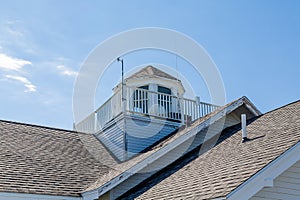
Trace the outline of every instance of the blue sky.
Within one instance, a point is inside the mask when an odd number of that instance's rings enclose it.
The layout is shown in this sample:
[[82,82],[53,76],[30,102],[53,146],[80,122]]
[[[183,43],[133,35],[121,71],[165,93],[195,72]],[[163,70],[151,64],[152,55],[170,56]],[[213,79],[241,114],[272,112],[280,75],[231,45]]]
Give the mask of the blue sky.
[[[73,120],[72,109],[72,98],[73,86],[76,76],[81,64],[93,49],[107,38],[113,35],[133,28],[150,27],[159,27],[173,29],[183,33],[193,38],[206,49],[216,64],[222,76],[225,87],[228,102],[244,95],[250,98],[261,111],[265,112],[296,100],[300,99],[300,48],[300,1],[210,1],[170,1],[76,1],[72,0],[58,1],[52,0],[20,1],[9,0],[1,1],[0,18],[0,119],[71,129]],[[174,56],[159,52],[143,52],[143,57],[137,53],[124,58],[127,72],[141,64],[151,62],[174,66]],[[101,104],[110,94],[111,88],[121,79],[116,74],[111,75],[108,70],[107,78],[99,84],[99,90],[96,96],[96,104]],[[195,90],[205,100],[209,101],[205,86],[201,82]],[[179,72],[188,77],[193,72],[180,67],[187,64],[183,61],[179,61]],[[114,63],[111,67],[111,71],[119,69],[119,63]]]

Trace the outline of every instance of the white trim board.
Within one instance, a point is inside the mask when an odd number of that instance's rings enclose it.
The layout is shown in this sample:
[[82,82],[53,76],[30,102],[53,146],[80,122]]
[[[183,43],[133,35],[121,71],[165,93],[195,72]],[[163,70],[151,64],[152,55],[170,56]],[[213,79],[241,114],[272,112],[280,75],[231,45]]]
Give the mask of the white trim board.
[[285,152],[280,156],[274,160],[256,174],[250,178],[230,193],[228,194],[226,199],[232,200],[249,199],[262,189],[267,186],[272,187],[274,179],[288,169],[293,165],[300,160],[300,142],[298,142],[298,143]]
[[35,194],[19,193],[1,192],[0,193],[0,200],[82,200],[82,197],[78,197],[64,196],[44,195]]

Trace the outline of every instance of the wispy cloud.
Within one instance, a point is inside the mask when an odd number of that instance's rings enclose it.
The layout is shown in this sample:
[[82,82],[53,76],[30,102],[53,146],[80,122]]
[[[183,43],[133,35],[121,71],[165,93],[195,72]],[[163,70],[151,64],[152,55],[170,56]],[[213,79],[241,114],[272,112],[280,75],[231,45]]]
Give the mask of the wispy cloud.
[[28,24],[21,20],[15,19],[0,19],[0,34],[1,36],[0,45],[7,50],[9,50],[15,53],[18,53],[21,49],[22,53],[25,53],[31,55],[37,55],[42,52],[41,51],[38,47],[35,41],[35,37],[34,36],[30,30]]
[[12,57],[9,56],[5,54],[1,53],[0,54],[0,69],[7,70],[20,71],[23,67],[23,66],[27,65],[31,65],[32,63],[29,61]]
[[14,75],[6,75],[5,77],[9,79],[10,79],[23,83],[26,88],[27,89],[23,92],[36,92],[36,86],[31,83],[26,77]]
[[19,28],[21,27],[17,26],[17,25],[21,23],[21,20],[9,20],[7,21],[6,21],[5,25],[6,31],[10,34],[14,36],[16,36],[20,37],[24,35],[25,31]]
[[67,67],[63,65],[58,65],[56,68],[59,70],[61,75],[70,76],[77,76],[78,74],[78,72],[70,69]]

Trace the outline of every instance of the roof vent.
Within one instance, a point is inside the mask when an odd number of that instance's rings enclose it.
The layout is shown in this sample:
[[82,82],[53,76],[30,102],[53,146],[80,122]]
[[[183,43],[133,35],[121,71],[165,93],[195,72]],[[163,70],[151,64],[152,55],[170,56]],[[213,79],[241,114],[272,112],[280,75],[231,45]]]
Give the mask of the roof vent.
[[246,122],[246,114],[242,114],[241,117],[241,124],[242,128],[241,126],[242,130],[242,143],[243,143],[249,140],[247,137]]

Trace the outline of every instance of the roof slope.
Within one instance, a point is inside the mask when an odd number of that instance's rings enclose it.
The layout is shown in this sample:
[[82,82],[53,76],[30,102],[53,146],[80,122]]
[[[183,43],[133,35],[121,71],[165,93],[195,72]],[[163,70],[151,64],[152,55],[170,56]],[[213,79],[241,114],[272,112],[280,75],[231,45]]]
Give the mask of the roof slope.
[[241,143],[241,133],[240,126],[232,127],[224,130],[218,144],[213,148],[199,156],[199,149],[195,150],[152,177],[125,195],[131,194],[128,198],[138,197],[136,199],[209,199],[226,196],[232,191],[275,159],[294,145],[298,143],[300,139],[300,101],[298,101],[265,114],[255,119],[247,126],[248,136],[251,140],[245,143]]
[[[59,195],[68,196],[79,196],[81,191],[88,185],[96,180],[100,176],[108,172],[109,168],[104,165],[101,161],[101,157],[106,157],[107,160],[112,160],[109,154],[93,135],[57,129],[5,121],[0,121],[0,192],[13,192],[37,194]],[[93,149],[96,149],[98,153],[92,152]],[[89,150],[85,147],[90,146]]]
[[149,65],[150,66],[147,66],[143,68],[139,71],[128,77],[127,79],[136,78],[153,77],[160,77],[169,79],[173,80],[177,80],[176,78],[154,67]]

